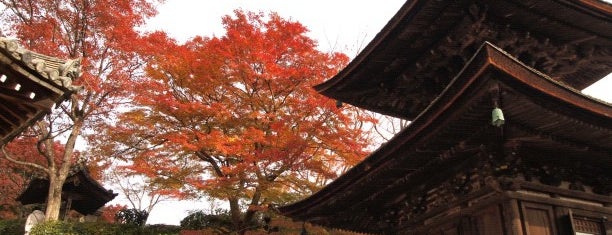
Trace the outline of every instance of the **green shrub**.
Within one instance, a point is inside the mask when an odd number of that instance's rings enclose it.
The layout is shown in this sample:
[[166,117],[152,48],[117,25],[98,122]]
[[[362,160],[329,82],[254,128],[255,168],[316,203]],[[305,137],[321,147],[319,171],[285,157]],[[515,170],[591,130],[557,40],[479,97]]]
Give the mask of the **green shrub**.
[[58,235],[77,235],[79,234],[75,231],[74,226],[72,223],[61,221],[52,221],[50,222],[46,222],[38,224],[31,229],[30,234],[33,235],[47,235],[51,234]]
[[73,224],[76,234],[80,234],[103,235],[112,235],[119,234],[116,232],[120,231],[119,226],[119,225],[105,223],[103,222],[91,222],[79,223],[75,222]]
[[174,235],[179,234],[179,233],[181,229],[179,226],[169,225],[160,224],[157,224],[153,225],[147,225],[144,229],[145,232],[146,230],[146,234],[165,235]]
[[18,220],[0,220],[0,234],[5,235],[20,235],[24,234],[24,232],[25,220],[20,219],[22,220],[16,219]]
[[[142,227],[132,224],[111,224],[104,222],[88,222],[84,223],[56,221],[57,222],[48,222],[42,223],[34,227],[30,235],[47,235],[51,234],[56,235],[178,235],[180,231],[179,226],[163,225],[153,225]],[[23,234],[23,228],[20,233],[16,233],[20,235]],[[6,233],[0,233],[3,235]]]
[[187,216],[180,221],[181,228],[186,229],[197,230],[209,228],[224,229],[228,230],[232,228],[232,224],[231,217],[228,211],[224,210],[218,210],[213,214],[207,214],[204,212],[199,210],[197,211],[193,211]]

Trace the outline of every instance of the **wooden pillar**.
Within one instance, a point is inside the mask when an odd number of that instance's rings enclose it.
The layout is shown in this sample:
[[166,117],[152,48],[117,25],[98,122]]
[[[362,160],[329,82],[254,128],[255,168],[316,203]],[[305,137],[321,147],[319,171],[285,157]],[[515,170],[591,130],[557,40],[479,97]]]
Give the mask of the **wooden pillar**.
[[570,209],[563,207],[555,207],[554,210],[554,215],[558,231],[560,235],[569,235],[573,234],[573,231],[570,216]]
[[61,219],[65,220],[68,216],[70,209],[71,211],[71,206],[73,198],[71,193],[67,193],[66,196],[67,196],[66,200],[66,204],[64,209],[63,218]]
[[504,226],[507,235],[524,235],[522,227],[522,222],[518,203],[516,199],[510,199],[502,203],[502,212],[504,219]]
[[460,219],[459,224],[459,234],[464,235],[476,235],[475,231],[474,230],[473,221],[470,216],[464,216]]

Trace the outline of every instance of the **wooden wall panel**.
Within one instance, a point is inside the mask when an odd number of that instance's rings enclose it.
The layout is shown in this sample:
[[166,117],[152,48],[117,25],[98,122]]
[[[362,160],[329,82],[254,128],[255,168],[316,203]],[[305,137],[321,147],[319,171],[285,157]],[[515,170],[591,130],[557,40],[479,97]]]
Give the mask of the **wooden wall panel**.
[[553,235],[557,234],[556,227],[553,210],[552,206],[543,205],[528,203],[522,203],[522,210],[524,222],[524,228],[527,235]]
[[503,205],[502,209],[503,213],[504,226],[506,230],[506,235],[524,235],[522,227],[522,223],[518,201],[516,199],[512,199],[504,202]]
[[495,204],[475,213],[474,216],[475,227],[477,231],[477,234],[483,235],[492,234],[497,234],[504,235],[503,222],[501,212],[499,208],[499,205]]

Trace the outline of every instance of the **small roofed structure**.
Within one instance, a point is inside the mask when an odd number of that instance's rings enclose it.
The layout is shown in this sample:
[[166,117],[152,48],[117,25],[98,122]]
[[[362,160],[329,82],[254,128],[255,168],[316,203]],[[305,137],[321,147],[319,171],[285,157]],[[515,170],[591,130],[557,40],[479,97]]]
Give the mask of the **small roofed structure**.
[[[67,178],[62,188],[62,201],[66,203],[64,208],[66,212],[72,209],[83,215],[87,215],[94,214],[98,209],[102,207],[108,202],[114,199],[118,194],[106,189],[91,177],[87,169],[83,167],[76,167],[74,171]],[[46,202],[49,185],[48,179],[40,178],[31,180],[26,189],[20,194],[16,200],[20,202],[24,205],[42,203]]]
[[612,72],[612,5],[595,0],[498,0],[492,1],[470,0],[445,1],[409,0],[360,55],[335,77],[315,87],[323,95],[364,108],[409,120],[411,124],[361,162],[324,188],[307,198],[278,208],[281,213],[294,219],[346,230],[376,234],[501,234],[524,235],[557,234],[612,234],[612,104],[582,94],[579,90]]
[[72,81],[81,75],[80,60],[65,60],[47,56],[24,49],[14,39],[0,38],[0,146],[7,143],[28,127],[48,113],[54,105],[67,99],[77,88],[72,85]]

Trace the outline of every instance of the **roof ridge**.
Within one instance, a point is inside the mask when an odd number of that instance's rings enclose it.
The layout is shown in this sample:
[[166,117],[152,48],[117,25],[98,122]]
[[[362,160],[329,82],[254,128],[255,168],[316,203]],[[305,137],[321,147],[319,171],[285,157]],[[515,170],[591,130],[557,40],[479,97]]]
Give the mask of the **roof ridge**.
[[81,66],[81,58],[73,59],[63,59],[42,54],[26,49],[20,45],[18,40],[4,37],[0,37],[0,49],[4,49],[13,59],[23,62],[26,66],[35,71],[42,77],[56,85],[63,87],[72,91],[80,89],[78,87],[72,85],[72,82],[82,75]]

